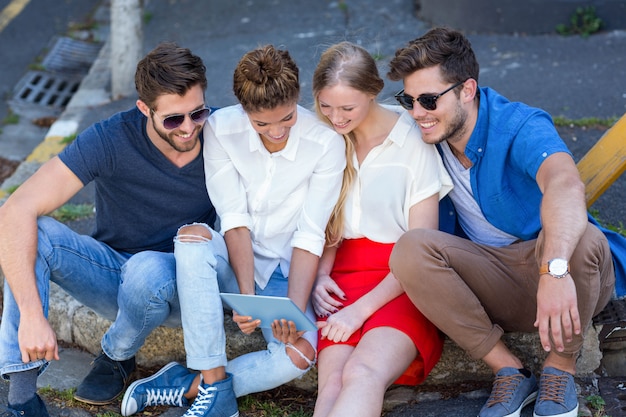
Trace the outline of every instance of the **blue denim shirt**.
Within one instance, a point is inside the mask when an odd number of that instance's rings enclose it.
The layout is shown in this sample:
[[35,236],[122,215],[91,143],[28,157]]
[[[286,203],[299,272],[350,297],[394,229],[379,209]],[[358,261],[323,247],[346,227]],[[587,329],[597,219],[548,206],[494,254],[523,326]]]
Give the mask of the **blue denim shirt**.
[[[474,165],[470,168],[470,181],[473,194],[486,219],[496,227],[525,241],[536,238],[541,228],[540,209],[542,194],[536,182],[536,174],[543,161],[550,155],[557,152],[571,153],[556,131],[551,118],[545,111],[516,102],[511,102],[490,88],[479,88],[480,100],[477,123],[464,152]],[[590,215],[591,222],[599,226],[609,241],[613,257],[616,276],[616,297],[621,298],[626,295],[626,239],[615,232],[600,227]],[[447,197],[440,202],[440,229],[460,236],[467,237],[458,224],[451,199]]]
[[[542,194],[536,182],[536,174],[543,161],[549,156],[558,152],[565,152],[571,154],[556,130],[549,114],[542,110],[517,102],[511,102],[490,88],[480,88],[480,102],[477,122],[464,152],[473,165],[470,171],[470,180],[473,194],[486,219],[496,227],[523,240],[536,238],[541,228],[540,219],[540,205]],[[442,208],[442,230],[452,231],[456,216],[449,200]]]

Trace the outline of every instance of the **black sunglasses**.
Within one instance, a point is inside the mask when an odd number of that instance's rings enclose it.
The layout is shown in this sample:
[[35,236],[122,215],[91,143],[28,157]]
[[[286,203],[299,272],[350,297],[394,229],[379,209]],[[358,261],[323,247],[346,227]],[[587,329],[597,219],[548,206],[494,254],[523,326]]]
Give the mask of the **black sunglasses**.
[[[182,125],[185,119],[186,114],[176,114],[169,116],[165,117],[162,122],[165,129],[172,130],[177,128]],[[187,113],[191,119],[195,123],[200,124],[206,121],[209,116],[211,112],[209,108],[202,108],[189,113]],[[151,109],[151,113],[155,114],[155,111]]]
[[435,111],[437,106],[436,102],[441,96],[455,88],[464,83],[466,81],[462,81],[455,84],[450,87],[444,91],[436,95],[423,94],[416,98],[413,97],[404,93],[404,89],[400,91],[394,96],[400,104],[403,107],[408,110],[413,110],[414,102],[418,101],[423,108],[429,111]]

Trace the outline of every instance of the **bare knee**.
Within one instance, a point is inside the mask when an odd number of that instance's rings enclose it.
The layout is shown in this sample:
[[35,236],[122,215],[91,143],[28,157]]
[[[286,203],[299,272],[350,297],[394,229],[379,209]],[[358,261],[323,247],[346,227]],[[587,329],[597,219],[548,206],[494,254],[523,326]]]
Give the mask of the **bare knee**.
[[351,380],[352,381],[373,381],[376,379],[378,372],[371,366],[360,358],[353,357],[348,360],[345,365],[342,375],[342,381],[343,385],[349,384]]
[[181,241],[190,242],[208,240],[212,239],[212,235],[210,230],[208,226],[204,224],[198,223],[187,225],[181,227],[178,231],[177,236]]
[[287,354],[291,360],[294,365],[300,369],[305,370],[312,366],[315,360],[316,355],[315,350],[309,342],[305,339],[301,337],[292,345],[287,345],[286,350]]

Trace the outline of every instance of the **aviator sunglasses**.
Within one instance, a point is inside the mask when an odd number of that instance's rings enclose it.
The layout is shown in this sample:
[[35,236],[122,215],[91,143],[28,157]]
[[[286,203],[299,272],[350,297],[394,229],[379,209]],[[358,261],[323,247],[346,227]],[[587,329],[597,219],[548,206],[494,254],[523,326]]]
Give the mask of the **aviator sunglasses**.
[[[164,128],[168,130],[172,130],[177,128],[183,124],[185,117],[188,114],[191,119],[194,123],[199,124],[203,123],[209,116],[211,112],[209,108],[202,108],[186,114],[178,114],[172,115],[165,117],[162,121]],[[156,112],[151,109],[151,111],[154,115]]]
[[423,94],[416,98],[409,95],[405,94],[404,89],[400,91],[394,96],[399,103],[404,108],[408,110],[413,110],[414,102],[418,101],[425,110],[432,111],[436,110],[437,107],[436,102],[441,96],[455,88],[464,83],[466,81],[462,81],[455,84],[450,87],[444,91],[440,93],[435,95]]

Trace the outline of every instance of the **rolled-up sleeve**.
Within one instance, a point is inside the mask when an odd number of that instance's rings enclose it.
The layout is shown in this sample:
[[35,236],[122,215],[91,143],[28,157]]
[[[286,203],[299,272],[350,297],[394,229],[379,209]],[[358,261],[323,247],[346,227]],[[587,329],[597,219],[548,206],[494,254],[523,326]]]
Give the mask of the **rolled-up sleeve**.
[[222,234],[231,229],[239,227],[246,227],[250,229],[252,221],[247,209],[246,193],[244,184],[233,162],[215,133],[213,127],[210,123],[206,123],[204,130],[204,160],[207,191],[215,207],[220,220],[220,229]]
[[328,140],[321,142],[325,148],[310,179],[308,193],[298,221],[297,229],[294,233],[291,243],[292,247],[296,247],[310,252],[321,257],[325,242],[325,229],[333,209],[339,197],[344,169],[346,164],[345,155],[345,145],[342,137],[333,132],[328,134]]

